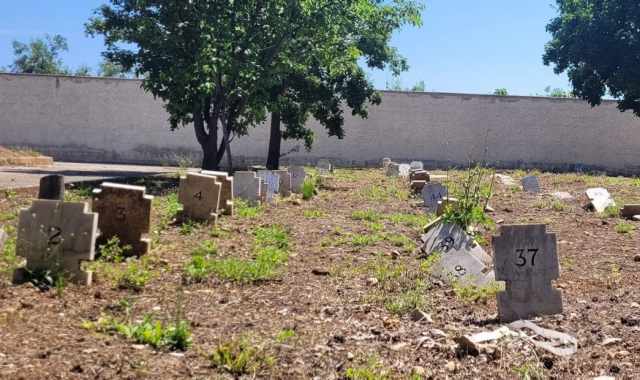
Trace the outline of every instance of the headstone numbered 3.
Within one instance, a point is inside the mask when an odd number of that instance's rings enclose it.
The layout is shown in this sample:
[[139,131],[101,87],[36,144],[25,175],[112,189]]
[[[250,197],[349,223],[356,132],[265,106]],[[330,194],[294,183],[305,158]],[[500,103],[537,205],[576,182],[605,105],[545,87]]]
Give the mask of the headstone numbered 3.
[[149,233],[150,227],[151,207],[153,196],[147,195],[145,187],[110,183],[102,183],[100,189],[93,189],[92,209],[99,214],[99,224],[100,236],[97,244],[102,244],[114,237],[118,237],[122,245],[131,245],[131,250],[127,254],[138,256],[146,254],[150,246],[150,239],[143,237]]
[[180,178],[179,196],[179,200],[183,207],[182,217],[202,221],[217,222],[220,197],[222,185],[216,178],[208,175],[192,173],[187,173],[186,176]]
[[21,210],[19,216],[16,255],[26,258],[26,267],[17,269],[14,275],[14,281],[19,283],[25,281],[27,272],[46,272],[65,276],[72,282],[79,284],[90,285],[92,281],[92,273],[83,271],[82,262],[94,260],[95,254],[94,248],[97,234],[98,214],[89,212],[88,204],[83,202],[66,202],[51,200],[34,200],[29,208]]
[[439,201],[448,196],[448,191],[447,187],[437,182],[432,182],[424,185],[421,192],[425,207],[427,212],[433,213],[437,211]]
[[551,281],[559,278],[559,267],[557,249],[556,235],[552,233],[546,233],[546,225],[508,225],[500,227],[499,235],[493,237],[494,263],[497,280],[506,282],[506,290],[497,295],[499,316],[502,321],[507,322],[522,319],[528,319],[534,316],[562,313],[563,308],[561,292],[553,287]]
[[263,188],[267,190],[262,196],[265,202],[272,202],[275,195],[279,192],[280,180],[280,176],[272,171],[265,170],[258,171],[258,176],[262,179],[263,183]]
[[219,213],[226,215],[234,215],[234,186],[233,177],[229,176],[227,172],[214,171],[210,171],[202,170],[200,174],[208,175],[216,177],[217,181],[222,184],[219,205]]

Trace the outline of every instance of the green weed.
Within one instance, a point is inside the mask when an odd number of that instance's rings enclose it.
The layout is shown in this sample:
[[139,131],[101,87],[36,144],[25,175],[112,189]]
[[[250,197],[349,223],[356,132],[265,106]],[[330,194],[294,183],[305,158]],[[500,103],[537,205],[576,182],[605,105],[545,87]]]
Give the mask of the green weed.
[[351,217],[354,220],[362,220],[371,222],[375,222],[380,221],[382,217],[380,213],[379,213],[374,210],[369,209],[367,210],[359,210],[352,212]]
[[245,375],[254,377],[260,373],[269,369],[275,364],[275,359],[267,355],[262,348],[253,346],[246,338],[238,340],[235,340],[219,344],[209,356],[212,366],[229,373],[237,379]]
[[483,286],[478,286],[460,281],[453,281],[453,287],[454,293],[458,299],[469,303],[474,302],[485,302],[489,299],[495,297],[497,293],[504,290],[504,286],[497,282],[493,281]]
[[620,234],[627,234],[635,230],[635,226],[632,224],[624,221],[620,221],[615,227],[615,231]]
[[254,219],[258,217],[262,214],[264,209],[261,205],[252,205],[247,201],[242,199],[236,198],[234,201],[235,212],[238,217],[248,219]]
[[389,370],[385,370],[382,364],[376,359],[372,358],[364,366],[358,367],[354,367],[348,368],[345,372],[345,378],[349,380],[391,380],[391,374]]
[[303,215],[305,218],[312,219],[316,219],[325,216],[325,214],[323,211],[319,210],[305,210],[303,211]]
[[305,200],[309,200],[313,198],[318,192],[317,187],[318,189],[318,185],[319,179],[316,178],[312,176],[308,178],[307,178],[303,181],[302,188],[301,187],[302,198]]
[[282,344],[294,338],[296,335],[295,331],[291,329],[284,329],[277,334],[275,339],[278,343]]
[[106,262],[110,262],[119,263],[123,261],[126,254],[128,252],[132,249],[131,245],[125,245],[121,246],[120,240],[116,235],[110,239],[104,244],[99,246],[98,250],[99,254],[99,259]]

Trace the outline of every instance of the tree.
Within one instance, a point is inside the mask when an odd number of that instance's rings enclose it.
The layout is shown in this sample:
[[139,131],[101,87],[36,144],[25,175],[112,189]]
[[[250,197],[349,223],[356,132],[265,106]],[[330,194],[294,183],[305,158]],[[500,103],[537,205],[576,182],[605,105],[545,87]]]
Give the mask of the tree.
[[498,88],[494,91],[493,95],[500,96],[508,96],[508,90],[505,88]]
[[618,108],[622,111],[631,110],[640,117],[640,46],[637,42],[640,38],[640,7],[637,0],[557,0],[559,15],[547,24],[547,31],[551,33],[552,39],[546,45],[543,60],[546,65],[554,64],[554,71],[558,74],[566,71],[572,86],[574,95],[587,101],[593,106],[600,105],[607,91],[614,97],[619,99]]
[[26,44],[18,41],[13,41],[13,50],[15,57],[13,65],[11,67],[11,71],[17,73],[52,74],[68,74],[69,72],[63,65],[62,61],[59,56],[61,52],[68,51],[68,46],[67,41],[62,35],[54,35],[53,37],[45,34],[45,37],[33,39],[30,43]]
[[99,68],[97,74],[102,77],[125,78],[129,78],[133,76],[132,70],[125,70],[122,65],[116,62],[111,62],[105,59],[99,64]]
[[425,92],[426,90],[426,86],[424,81],[420,81],[414,85],[411,89],[412,92]]
[[77,76],[90,76],[92,72],[91,68],[87,65],[81,65],[75,70],[74,75]]

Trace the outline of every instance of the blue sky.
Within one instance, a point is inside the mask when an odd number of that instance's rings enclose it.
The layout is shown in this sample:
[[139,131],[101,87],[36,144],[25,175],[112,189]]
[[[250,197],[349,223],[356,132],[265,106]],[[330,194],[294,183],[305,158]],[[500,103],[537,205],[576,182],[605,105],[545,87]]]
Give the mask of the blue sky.
[[[479,93],[491,93],[496,88],[507,88],[510,94],[519,95],[542,94],[547,86],[569,89],[566,75],[555,75],[551,67],[544,66],[541,58],[545,43],[550,39],[545,30],[546,23],[556,14],[552,0],[482,0],[427,0],[421,28],[406,28],[398,32],[392,42],[409,61],[411,69],[401,76],[402,87],[409,87],[423,79],[428,91]],[[68,39],[70,51],[61,57],[72,70],[83,64],[97,69],[103,47],[103,40],[87,37],[84,33],[84,24],[103,0],[22,0],[10,2],[11,6],[5,6],[0,14],[0,66],[10,66],[13,57],[11,45],[13,39],[26,42],[45,33],[62,35]],[[378,88],[384,89],[386,83],[392,79],[388,72],[372,72],[371,77]]]

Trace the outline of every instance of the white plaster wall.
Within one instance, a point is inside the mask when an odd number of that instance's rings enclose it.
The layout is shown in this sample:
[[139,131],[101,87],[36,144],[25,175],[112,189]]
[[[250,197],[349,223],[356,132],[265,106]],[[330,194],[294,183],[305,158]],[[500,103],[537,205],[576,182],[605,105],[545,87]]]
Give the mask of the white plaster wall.
[[[567,169],[594,169],[629,174],[640,174],[640,120],[629,113],[619,113],[614,102],[606,102],[596,109],[579,100],[529,97],[500,97],[483,95],[383,92],[382,106],[370,108],[369,119],[346,117],[346,139],[328,138],[316,123],[312,124],[317,136],[312,152],[306,152],[299,141],[283,145],[283,153],[296,145],[301,145],[300,152],[286,156],[284,162],[313,163],[319,158],[328,158],[341,165],[356,166],[377,165],[382,157],[388,156],[396,160],[420,160],[431,166],[454,164],[463,166],[470,160],[485,160],[500,167],[533,167]],[[200,158],[199,146],[190,127],[171,133],[162,103],[142,91],[138,80],[0,74],[0,145],[30,146],[63,161],[121,162],[159,164],[175,162],[178,157]],[[231,147],[237,164],[263,163],[266,157],[268,132],[264,125],[253,130],[250,135],[235,140]]]

